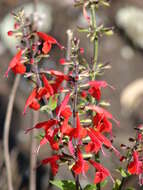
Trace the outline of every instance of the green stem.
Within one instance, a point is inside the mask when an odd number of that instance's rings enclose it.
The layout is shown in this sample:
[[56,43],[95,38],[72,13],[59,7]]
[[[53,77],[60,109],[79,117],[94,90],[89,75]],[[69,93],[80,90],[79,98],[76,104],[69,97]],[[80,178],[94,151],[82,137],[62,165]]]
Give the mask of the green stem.
[[91,22],[92,28],[94,31],[95,35],[95,39],[93,41],[93,71],[92,80],[95,80],[96,76],[96,70],[98,59],[98,52],[99,46],[98,37],[96,32],[97,26],[96,20],[95,7],[94,5],[91,5]]
[[[91,23],[93,31],[94,31],[95,37],[93,41],[93,73],[91,77],[91,80],[95,80],[96,76],[96,70],[98,59],[98,54],[99,44],[98,37],[96,32],[97,26],[96,19],[95,6],[93,5],[92,4],[90,8],[91,10]],[[95,161],[100,162],[100,157],[99,153],[95,155]],[[96,102],[94,98],[92,98],[91,101],[92,104],[96,104]],[[100,184],[97,184],[97,190],[101,190],[101,188]]]

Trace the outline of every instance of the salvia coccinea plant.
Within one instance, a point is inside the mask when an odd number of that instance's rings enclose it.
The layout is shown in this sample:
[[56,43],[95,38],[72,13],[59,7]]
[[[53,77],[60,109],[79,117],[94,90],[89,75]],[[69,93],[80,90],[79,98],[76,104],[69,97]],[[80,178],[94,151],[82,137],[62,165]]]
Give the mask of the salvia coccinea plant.
[[[98,57],[98,48],[100,38],[104,35],[111,36],[114,28],[101,25],[97,26],[96,17],[96,10],[103,6],[109,6],[109,1],[105,0],[75,0],[75,7],[81,7],[83,11],[83,15],[88,24],[87,28],[78,27],[78,31],[84,33],[93,45],[93,51],[90,64],[84,56],[84,49],[80,47],[80,40],[74,37],[71,42],[70,52],[70,61],[62,57],[59,62],[63,67],[67,67],[68,73],[64,73],[58,70],[46,68],[42,69],[41,59],[48,59],[52,50],[53,46],[57,46],[60,51],[66,51],[67,48],[62,45],[53,37],[47,34],[37,30],[33,26],[32,19],[25,17],[23,9],[13,14],[15,21],[14,30],[8,32],[8,36],[14,36],[18,39],[19,43],[17,47],[17,53],[11,61],[5,74],[8,77],[9,72],[13,72],[15,75],[19,74],[24,76],[25,80],[31,80],[32,90],[26,101],[23,112],[24,116],[30,109],[47,113],[47,120],[38,123],[34,126],[28,128],[25,133],[29,133],[33,130],[39,131],[39,136],[40,140],[39,145],[33,152],[38,153],[43,146],[49,146],[53,151],[53,155],[47,157],[41,161],[41,165],[50,165],[54,177],[58,172],[60,165],[67,165],[73,176],[73,180],[54,180],[50,182],[63,190],[71,189],[80,190],[99,190],[106,185],[107,180],[110,179],[113,185],[110,189],[117,190],[123,189],[125,180],[131,175],[139,175],[139,184],[143,184],[143,180],[142,176],[143,170],[142,153],[142,140],[143,126],[137,127],[137,137],[129,139],[134,144],[131,148],[121,144],[121,147],[126,150],[123,157],[113,144],[112,124],[119,126],[119,123],[107,109],[108,103],[101,100],[101,89],[108,88],[112,90],[115,88],[103,80],[96,80],[109,65],[105,64],[99,64]],[[117,168],[121,175],[121,179],[114,179],[110,171],[100,161],[100,157],[106,156],[105,149],[112,152],[122,162],[126,162],[126,168]],[[87,184],[84,188],[80,181],[79,175],[82,175],[86,178],[89,169],[94,167],[95,171],[92,184]],[[61,94],[63,95],[61,99]]]

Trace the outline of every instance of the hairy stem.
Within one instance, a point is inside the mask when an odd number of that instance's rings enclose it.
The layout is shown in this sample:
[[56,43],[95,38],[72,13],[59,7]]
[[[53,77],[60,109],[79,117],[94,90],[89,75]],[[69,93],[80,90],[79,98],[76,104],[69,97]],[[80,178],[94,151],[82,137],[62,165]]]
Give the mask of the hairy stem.
[[[34,130],[32,130],[31,134],[30,138],[31,136],[31,141],[30,145],[31,143],[30,152],[30,175],[29,186],[29,190],[36,190],[36,170],[37,156],[33,151],[36,150],[37,144],[37,140],[35,138],[37,132]],[[36,30],[37,28],[36,19],[35,19],[37,12],[37,8],[38,0],[33,0],[34,9],[33,12],[33,30]],[[33,126],[38,122],[39,114],[38,112],[34,112],[33,110],[32,115],[32,124]],[[41,82],[39,77],[36,73],[36,79],[37,80],[33,79],[37,84],[38,82],[38,85],[41,85]],[[33,66],[36,71],[37,74],[38,70],[37,66]]]
[[8,190],[14,190],[12,183],[12,176],[10,160],[9,149],[9,136],[10,126],[13,110],[14,102],[16,94],[17,89],[20,81],[20,75],[17,75],[14,81],[14,82],[11,93],[10,94],[9,100],[7,108],[5,120],[4,125],[3,143],[4,147],[4,155],[6,168],[7,174],[8,186]]
[[91,24],[95,34],[95,39],[93,41],[93,73],[92,80],[95,80],[96,76],[96,70],[98,59],[98,45],[99,47],[98,37],[96,33],[97,25],[96,21],[95,6],[93,5],[91,5]]
[[[31,135],[31,143],[30,158],[30,178],[29,189],[32,190],[36,190],[36,171],[37,155],[32,151],[36,150],[37,146],[37,139],[34,137],[37,135],[37,131],[36,130],[32,130]],[[32,125],[34,126],[38,123],[39,117],[39,112],[34,112],[33,110],[32,115]]]
[[[93,31],[94,31],[95,37],[93,41],[93,65],[92,70],[93,68],[93,73],[91,79],[91,80],[95,80],[96,76],[96,71],[98,60],[98,53],[99,43],[97,34],[96,30],[97,28],[96,17],[95,6],[93,5],[92,4],[90,8],[91,12],[91,23]],[[95,161],[100,162],[100,157],[99,153],[95,155]],[[96,104],[96,102],[94,98],[92,98],[91,101],[92,104]],[[100,184],[97,184],[97,190],[100,190],[101,188]]]
[[[74,63],[75,65],[74,76],[75,74],[74,79],[74,90],[73,105],[73,125],[75,129],[76,127],[76,120],[77,106],[78,92],[78,79],[77,81],[78,77],[78,71],[79,73],[78,63],[75,57],[74,60],[75,58]],[[76,190],[79,190],[80,187],[79,176],[78,174],[76,177],[75,175]],[[76,142],[73,143],[76,145]]]
[[[72,45],[73,33],[70,29],[68,30],[67,30],[66,34],[67,32],[67,46],[66,57],[66,61],[69,62],[71,61],[71,51]],[[69,68],[68,66],[64,66],[64,73],[65,75],[68,74]],[[62,93],[60,97],[61,102],[64,98],[64,93]],[[64,81],[63,84],[63,88],[66,88],[66,81]]]

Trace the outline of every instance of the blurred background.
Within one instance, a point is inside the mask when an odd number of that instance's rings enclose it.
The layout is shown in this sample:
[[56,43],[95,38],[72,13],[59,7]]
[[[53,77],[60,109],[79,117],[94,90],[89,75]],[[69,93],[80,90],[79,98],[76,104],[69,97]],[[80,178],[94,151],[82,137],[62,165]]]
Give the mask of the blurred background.
[[[111,0],[111,8],[102,8],[97,14],[97,20],[99,25],[103,23],[106,26],[115,26],[115,34],[110,37],[103,37],[100,41],[100,47],[99,62],[105,63],[109,62],[112,67],[112,69],[105,72],[104,76],[99,77],[105,80],[116,88],[116,90],[105,89],[103,93],[103,98],[111,103],[111,107],[108,108],[120,122],[120,128],[114,127],[114,131],[116,138],[114,144],[119,148],[121,143],[125,144],[129,144],[128,140],[131,136],[135,137],[135,132],[134,128],[142,122],[143,117],[142,113],[143,109],[143,42],[143,1],[139,0]],[[7,69],[10,60],[14,54],[15,50],[15,43],[13,38],[7,37],[7,31],[13,28],[13,19],[10,13],[14,10],[24,7],[27,14],[31,14],[33,10],[32,0],[0,0],[0,83],[0,190],[7,190],[7,183],[5,167],[3,161],[3,148],[2,144],[3,138],[3,129],[6,109],[14,77],[11,73],[8,79],[4,78],[4,74]],[[29,158],[30,136],[24,134],[24,130],[32,125],[31,113],[29,109],[25,117],[22,114],[26,98],[31,90],[25,80],[21,80],[17,94],[11,123],[10,136],[10,151],[13,176],[14,190],[27,190],[29,181]],[[38,11],[41,19],[37,22],[40,29],[38,29],[53,35],[62,45],[66,45],[66,30],[70,28],[74,31],[75,35],[79,36],[76,30],[76,26],[87,26],[83,18],[81,9],[73,7],[73,0],[39,0]],[[49,167],[38,167],[37,178],[37,190],[48,190]],[[65,55],[56,47],[54,47],[52,55],[49,60],[44,62],[44,64],[49,66],[49,68],[58,68],[58,59]],[[84,35],[80,35],[81,45],[85,50],[85,56],[89,59],[92,47]],[[109,155],[111,159],[104,157],[103,162],[107,160],[106,165],[112,170],[119,165],[118,159]],[[61,168],[57,178],[68,179],[72,178],[65,168]],[[46,146],[40,150],[38,157],[39,160],[51,154]],[[128,179],[127,183],[139,190],[138,181],[136,177]],[[40,120],[43,121],[46,115],[40,114]],[[88,179],[82,179],[83,184]],[[92,178],[91,174],[88,176]],[[115,171],[112,172],[116,175]]]

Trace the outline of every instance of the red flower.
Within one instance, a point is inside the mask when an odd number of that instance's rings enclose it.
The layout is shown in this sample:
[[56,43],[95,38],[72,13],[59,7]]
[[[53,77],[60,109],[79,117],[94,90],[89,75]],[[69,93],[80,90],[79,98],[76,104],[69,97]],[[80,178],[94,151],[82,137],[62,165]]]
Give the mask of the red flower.
[[67,63],[65,59],[63,58],[62,57],[59,61],[59,62],[61,65],[65,65]]
[[12,32],[11,30],[7,32],[8,36],[12,36],[13,34],[13,30]]
[[[70,106],[68,105],[66,105],[65,109],[62,110],[60,114],[60,116],[61,116],[66,119],[72,116],[72,112]],[[56,110],[57,112],[58,114],[58,109]]]
[[139,160],[139,156],[137,151],[134,151],[133,154],[133,161],[129,163],[131,164],[128,165],[128,172],[131,174],[136,174],[137,175],[143,173],[143,165],[142,161]]
[[61,139],[63,135],[65,135],[69,136],[73,129],[68,123],[69,119],[70,118],[65,118],[65,119],[62,124],[60,128],[61,134]]
[[58,150],[59,148],[59,142],[55,139],[57,138],[55,138],[59,131],[59,128],[55,128],[54,130],[52,129],[47,130],[46,133],[45,137],[47,140],[48,142],[49,140],[50,145],[53,150]]
[[97,170],[96,173],[94,180],[95,185],[96,184],[99,183],[103,181],[109,176],[110,176],[112,180],[112,177],[109,171],[107,171],[109,170],[105,168],[100,164],[92,160],[89,160],[90,164],[92,164],[96,169]]
[[44,86],[47,90],[47,91],[51,97],[54,93],[54,91],[52,87],[49,83],[45,75],[43,73],[42,78],[42,80],[44,84]]
[[88,154],[90,152],[95,153],[93,152],[97,153],[98,153],[98,152],[101,148],[102,147],[102,143],[94,136],[96,135],[93,135],[91,131],[87,131],[88,134],[91,140],[85,147],[85,150]]
[[45,41],[43,45],[42,51],[44,51],[42,52],[46,54],[49,53],[50,49],[51,51],[52,44],[56,44],[57,45],[62,49],[63,49],[63,46],[62,46],[58,43],[56,39],[51,36],[50,36],[45,33],[41,32],[37,32],[37,34],[41,39]]
[[55,70],[51,69],[53,70],[48,70],[46,71],[47,73],[52,75],[53,76],[58,77],[64,80],[68,80],[67,81],[69,80],[69,76],[64,74],[65,73],[63,73],[59,71]]
[[50,164],[52,169],[53,175],[56,175],[58,171],[59,166],[58,166],[57,162],[60,158],[60,155],[54,155],[51,157],[47,158],[43,160],[42,159],[42,163],[41,161],[42,165]]
[[86,151],[88,152],[90,151],[95,152],[97,153],[100,149],[101,147],[102,149],[102,145],[104,145],[108,148],[112,148],[112,145],[110,141],[103,135],[99,132],[94,130],[95,129],[90,129],[89,131],[88,129],[88,134],[91,140],[91,142],[89,142],[89,143],[86,147]]
[[64,111],[69,101],[70,97],[70,93],[68,93],[64,98],[60,105],[57,109],[58,109],[57,117],[59,117],[60,116],[62,111]]
[[69,80],[69,76],[68,75],[64,75],[62,72],[54,70],[49,70],[47,71],[46,72],[46,73],[56,77],[56,78],[54,82],[54,83],[51,84],[52,87],[54,91],[54,93],[58,93],[57,92],[62,90],[61,84],[64,80],[68,81]]
[[54,90],[51,84],[50,85],[45,75],[43,73],[42,78],[42,79],[44,86],[44,87],[39,88],[37,94],[37,98],[40,100],[44,95],[47,99],[51,96],[54,95]]
[[33,127],[28,129],[27,129],[25,133],[29,133],[28,132],[34,129],[39,129],[43,128],[45,131],[45,136],[41,139],[40,144],[36,150],[36,153],[38,153],[41,147],[42,146],[48,143],[49,142],[52,148],[52,149],[57,150],[58,150],[59,146],[58,142],[54,139],[59,129],[57,128],[54,130],[49,129],[58,123],[57,120],[51,119],[50,120],[39,123]]
[[35,110],[36,110],[40,109],[40,104],[38,102],[36,98],[37,96],[37,88],[34,88],[30,95],[26,101],[26,102],[23,113],[24,115],[26,113],[26,109],[29,107]]
[[8,73],[11,69],[15,74],[24,74],[26,72],[26,68],[21,62],[22,50],[20,50],[13,58],[10,63],[8,67],[8,69],[5,74],[6,77],[8,77]]
[[118,121],[113,117],[111,113],[110,113],[106,110],[98,106],[93,105],[89,105],[85,107],[88,109],[94,111],[99,114],[105,115],[104,116],[108,119],[112,119],[119,127],[120,122],[119,124],[119,121]]
[[108,120],[105,116],[105,115],[101,113],[102,114],[97,113],[96,114],[93,118],[93,124],[99,132],[102,132],[100,133],[105,132],[112,133],[112,123],[109,121]]
[[86,91],[82,91],[81,94],[82,98],[86,98],[87,96],[87,95]]
[[41,129],[41,128],[45,129],[46,132],[50,127],[51,127],[57,124],[57,120],[51,119],[47,121],[41,122],[37,124],[33,127],[32,128],[28,128],[25,133],[29,133],[28,132],[34,129]]
[[[72,114],[71,110],[69,106],[66,106],[64,110],[61,112],[60,117],[61,115],[64,119],[64,121],[62,123],[60,128],[61,134],[60,141],[62,139],[63,135],[65,135],[69,136],[73,129],[68,123],[69,122],[69,118],[70,118]],[[58,114],[58,109],[56,111]]]
[[78,148],[77,153],[77,157],[78,159],[72,168],[72,170],[73,170],[76,175],[77,173],[77,175],[82,173],[83,174],[84,174],[88,171],[89,167],[88,163],[86,163],[88,162],[84,160],[82,154],[80,150]]
[[86,152],[94,152],[96,153],[101,149],[104,155],[104,152],[102,148],[102,145],[104,145],[108,148],[112,148],[118,157],[120,154],[113,146],[109,139],[107,139],[104,135],[97,131],[96,131],[92,128],[91,128],[87,130],[87,132],[91,140],[92,141],[87,144],[85,148]]
[[87,130],[81,126],[80,121],[80,119],[78,114],[77,112],[76,119],[76,128],[73,128],[73,129],[70,135],[72,139],[73,138],[76,138],[80,140],[80,139],[85,138],[87,134]]
[[43,44],[43,46],[42,50],[44,54],[48,54],[50,51],[52,47],[51,43],[50,43],[47,41],[46,40]]
[[90,87],[88,91],[90,95],[94,97],[95,99],[99,101],[101,97],[101,86],[103,88],[107,87],[108,83],[107,85],[106,81],[91,81],[88,83],[90,86]]

